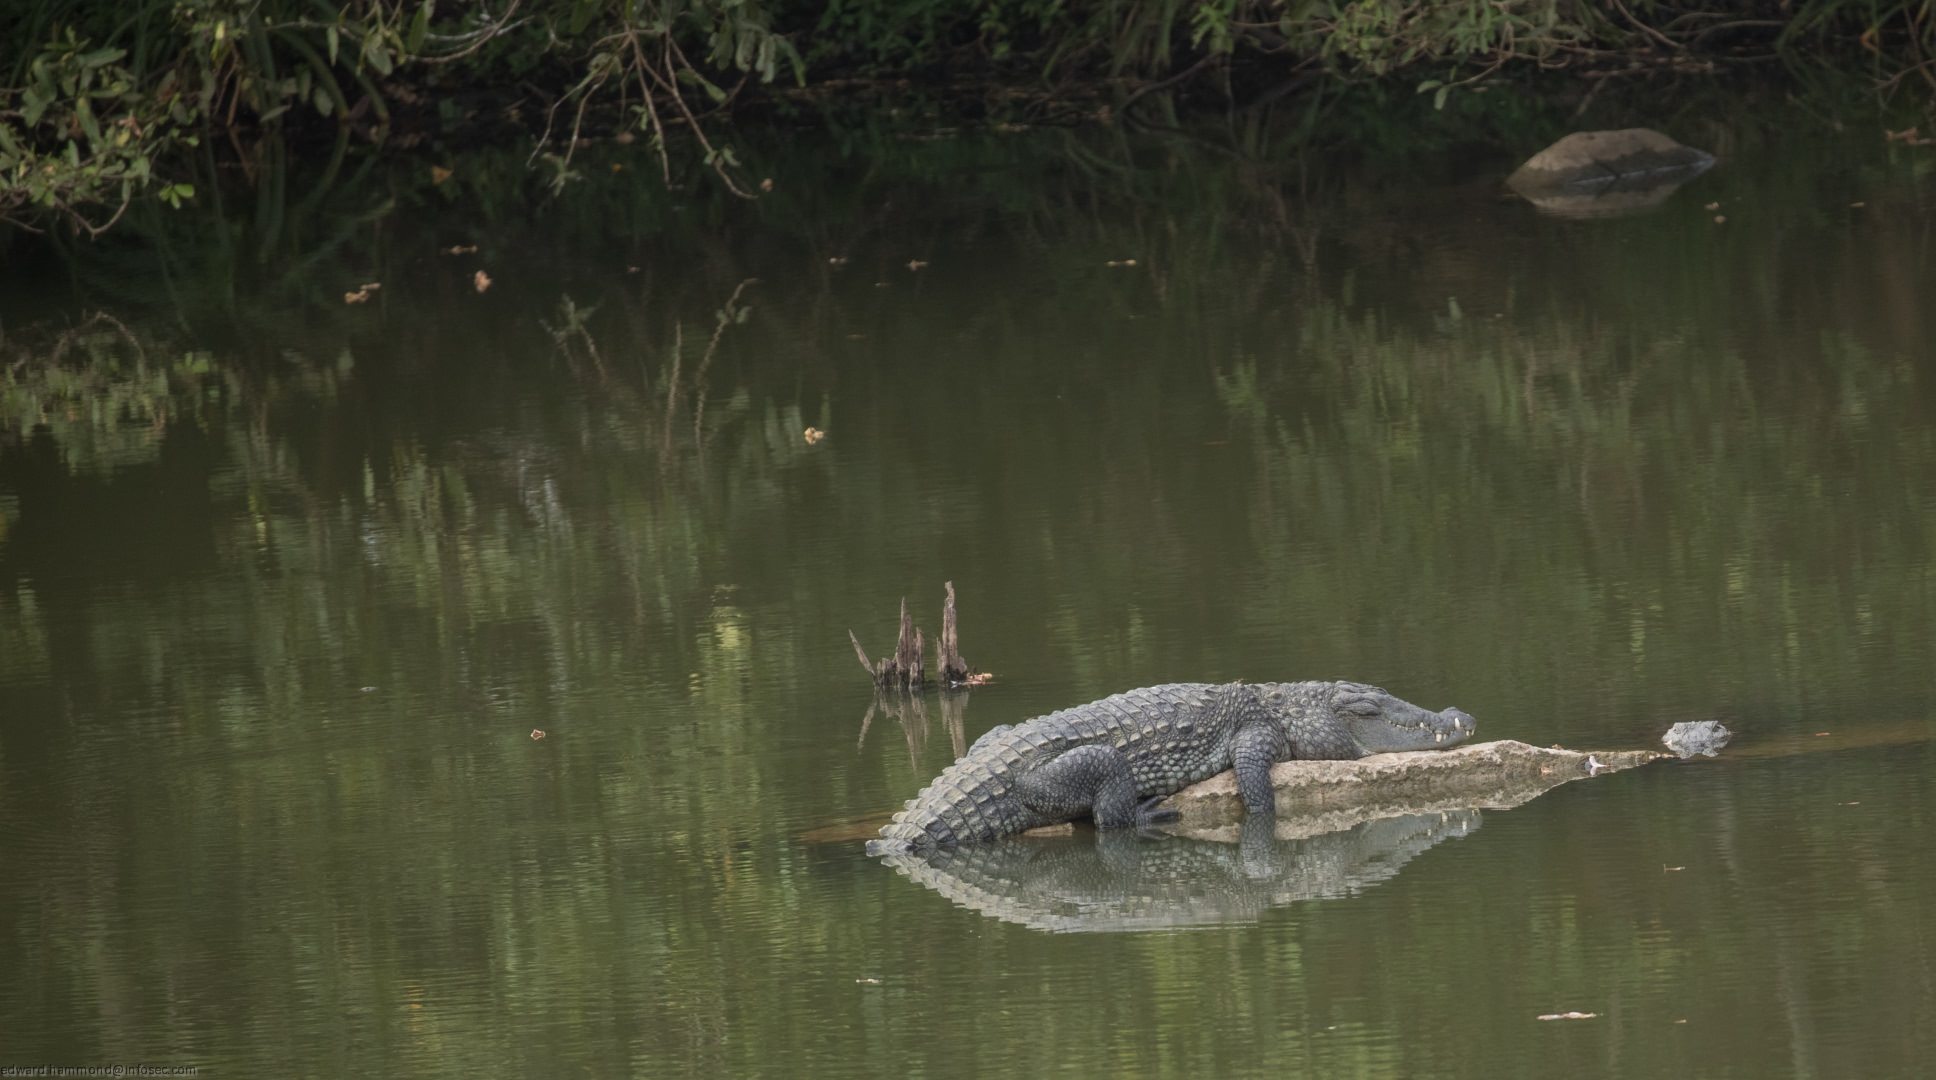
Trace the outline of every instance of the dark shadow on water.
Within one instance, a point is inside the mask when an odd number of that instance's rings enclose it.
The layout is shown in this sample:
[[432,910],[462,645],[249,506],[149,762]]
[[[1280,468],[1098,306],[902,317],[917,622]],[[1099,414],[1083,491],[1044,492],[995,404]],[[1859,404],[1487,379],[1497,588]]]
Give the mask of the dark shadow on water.
[[1150,838],[1119,832],[1056,837],[1020,837],[921,855],[892,855],[882,860],[902,874],[965,908],[1007,922],[1056,933],[1126,932],[1249,923],[1271,910],[1304,901],[1349,897],[1395,876],[1413,858],[1443,841],[1467,835],[1481,825],[1480,809],[1383,816],[1331,832],[1305,834],[1294,819],[1280,820],[1275,828],[1247,821],[1236,843],[1185,836]]

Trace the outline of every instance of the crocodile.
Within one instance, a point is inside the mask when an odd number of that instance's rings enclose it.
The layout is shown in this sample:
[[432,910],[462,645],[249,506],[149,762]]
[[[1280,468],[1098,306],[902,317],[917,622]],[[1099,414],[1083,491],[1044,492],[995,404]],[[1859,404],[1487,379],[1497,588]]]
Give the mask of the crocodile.
[[1473,717],[1453,707],[1435,713],[1397,698],[1379,687],[1353,682],[1236,683],[1224,684],[1170,684],[1134,690],[988,731],[901,810],[867,846],[876,855],[948,848],[1087,817],[1102,829],[1149,826],[1175,815],[1157,806],[1168,794],[1227,770],[1233,770],[1247,814],[1269,816],[1276,810],[1270,767],[1283,759],[1353,760],[1375,753],[1446,748],[1467,740],[1476,729]]

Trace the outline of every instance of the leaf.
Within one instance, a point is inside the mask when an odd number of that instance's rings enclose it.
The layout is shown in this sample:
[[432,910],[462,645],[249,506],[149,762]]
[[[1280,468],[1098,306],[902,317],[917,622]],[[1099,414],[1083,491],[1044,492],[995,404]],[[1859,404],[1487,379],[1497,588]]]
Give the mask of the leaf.
[[418,54],[426,37],[434,5],[433,0],[425,0],[414,17],[406,39],[406,50],[412,54]]
[[37,124],[52,100],[51,95],[44,95],[37,87],[28,87],[22,92],[23,104],[21,115],[24,127],[31,128]]
[[334,99],[323,86],[318,86],[314,89],[312,101],[319,114],[325,117],[332,115],[335,105]]
[[325,35],[327,47],[327,53],[329,62],[333,67],[337,62],[340,40],[338,29],[334,26],[330,26],[325,29]]
[[126,55],[126,49],[114,48],[109,47],[97,50],[82,55],[78,59],[83,66],[90,68],[98,68],[119,60]]
[[365,62],[381,76],[388,76],[393,69],[391,56],[374,34],[363,39],[362,56]]
[[97,147],[102,141],[101,132],[91,106],[86,98],[82,98],[76,104],[75,113],[82,129],[89,141],[91,147]]
[[1451,87],[1448,85],[1439,87],[1434,96],[1434,110],[1442,110]]

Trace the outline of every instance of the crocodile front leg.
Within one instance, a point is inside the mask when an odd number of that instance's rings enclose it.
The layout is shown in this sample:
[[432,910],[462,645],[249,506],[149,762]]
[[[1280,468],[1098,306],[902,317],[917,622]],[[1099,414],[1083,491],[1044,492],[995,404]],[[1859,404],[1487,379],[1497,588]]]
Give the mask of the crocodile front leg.
[[1248,814],[1268,817],[1275,813],[1275,799],[1270,774],[1273,765],[1284,757],[1286,749],[1284,736],[1280,726],[1272,722],[1259,720],[1243,724],[1231,736],[1230,742],[1232,766],[1235,772],[1238,790]]
[[1090,816],[1098,828],[1108,829],[1150,825],[1175,817],[1175,811],[1155,810],[1160,797],[1138,801],[1138,789],[1127,758],[1113,746],[1092,744],[1068,749],[1052,760],[1033,768],[1017,780],[1015,793],[1031,811],[1061,821]]

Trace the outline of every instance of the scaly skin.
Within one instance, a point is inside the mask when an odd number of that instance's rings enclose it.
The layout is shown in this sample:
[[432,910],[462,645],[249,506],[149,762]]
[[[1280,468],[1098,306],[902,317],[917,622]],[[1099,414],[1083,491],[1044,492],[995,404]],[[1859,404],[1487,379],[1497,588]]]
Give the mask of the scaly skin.
[[1354,759],[1378,752],[1443,748],[1459,744],[1474,732],[1473,718],[1455,708],[1434,714],[1365,684],[1342,682],[1170,684],[1131,691],[988,732],[916,797],[869,844],[869,853],[880,854],[956,846],[1088,816],[1101,828],[1118,828],[1162,820],[1154,801],[1231,768],[1249,813],[1272,814],[1276,806],[1268,772],[1275,761],[1295,759]]

